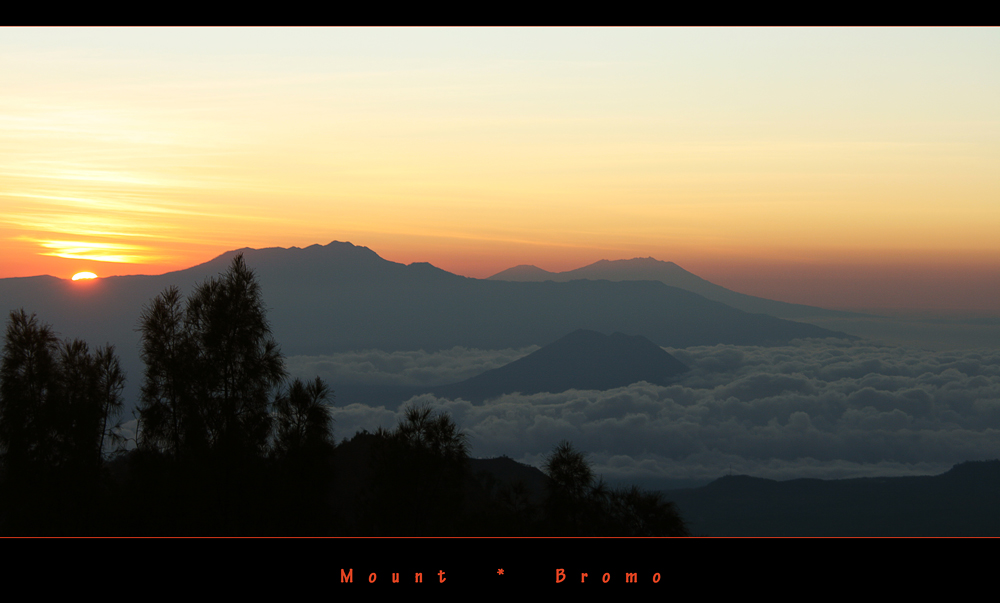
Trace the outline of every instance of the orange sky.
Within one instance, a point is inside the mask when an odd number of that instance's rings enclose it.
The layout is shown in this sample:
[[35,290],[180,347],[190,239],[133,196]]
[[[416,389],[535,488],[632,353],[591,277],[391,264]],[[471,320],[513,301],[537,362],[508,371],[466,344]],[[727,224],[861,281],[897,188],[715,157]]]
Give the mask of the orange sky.
[[1,30],[0,55],[0,276],[161,273],[203,262],[229,249],[351,241],[398,262],[427,261],[462,275],[484,277],[519,263],[566,271],[598,260],[651,256],[672,261],[714,282],[756,295],[833,307],[919,307],[1000,311],[1000,96],[999,29],[228,29],[18,29]]

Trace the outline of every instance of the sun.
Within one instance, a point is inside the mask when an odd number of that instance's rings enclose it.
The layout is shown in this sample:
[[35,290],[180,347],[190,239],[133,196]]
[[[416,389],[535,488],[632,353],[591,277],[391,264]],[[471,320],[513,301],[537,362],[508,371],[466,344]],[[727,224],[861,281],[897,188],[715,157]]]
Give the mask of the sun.
[[82,272],[75,274],[72,278],[73,281],[88,279],[92,279],[97,278],[97,275],[91,272]]

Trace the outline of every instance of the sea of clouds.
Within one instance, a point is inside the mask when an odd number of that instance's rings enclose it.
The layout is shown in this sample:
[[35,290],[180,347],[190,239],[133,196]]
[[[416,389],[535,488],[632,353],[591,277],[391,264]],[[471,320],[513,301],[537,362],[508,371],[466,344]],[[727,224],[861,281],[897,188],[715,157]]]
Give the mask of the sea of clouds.
[[[1000,350],[930,351],[832,339],[803,341],[784,347],[710,346],[666,350],[693,369],[679,383],[665,387],[641,383],[606,391],[573,391],[529,395],[511,394],[480,404],[421,395],[409,400],[449,414],[468,435],[474,457],[506,456],[540,467],[557,442],[568,440],[587,454],[596,472],[608,481],[657,485],[679,480],[710,480],[730,472],[779,479],[939,474],[960,461],[1000,458]],[[332,384],[434,385],[458,381],[510,362],[538,348],[515,350],[474,350],[459,348],[436,353],[371,351],[323,356],[288,357],[287,366],[292,375],[310,379],[318,375]],[[359,430],[394,426],[401,416],[397,409],[355,403],[332,408],[337,439],[349,438]]]

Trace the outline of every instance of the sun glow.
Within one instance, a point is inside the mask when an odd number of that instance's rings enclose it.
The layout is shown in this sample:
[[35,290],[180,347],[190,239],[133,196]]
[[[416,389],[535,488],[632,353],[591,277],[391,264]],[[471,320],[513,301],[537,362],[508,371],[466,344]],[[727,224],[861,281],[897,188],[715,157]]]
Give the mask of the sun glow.
[[102,243],[71,241],[39,241],[42,247],[54,250],[41,254],[68,259],[77,259],[106,262],[121,263],[140,263],[152,261],[156,257],[145,254],[147,247],[114,243]]
[[97,275],[91,272],[82,272],[75,274],[72,278],[73,281],[82,280],[93,279],[97,278]]

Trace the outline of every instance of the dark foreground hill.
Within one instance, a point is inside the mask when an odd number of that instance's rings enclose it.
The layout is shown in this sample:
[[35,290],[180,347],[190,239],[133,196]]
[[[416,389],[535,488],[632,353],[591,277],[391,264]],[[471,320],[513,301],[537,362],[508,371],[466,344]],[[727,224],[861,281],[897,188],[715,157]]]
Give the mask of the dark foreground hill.
[[704,297],[750,313],[760,313],[787,319],[838,318],[863,316],[855,313],[831,310],[805,305],[788,303],[739,293],[707,281],[672,262],[661,261],[649,257],[614,261],[604,260],[573,270],[557,273],[549,272],[534,266],[524,265],[508,269],[489,277],[490,280],[529,282],[541,282],[549,280],[559,282],[582,279],[618,281],[635,280],[652,280],[695,293]]
[[661,348],[642,336],[630,336],[619,333],[608,335],[581,329],[569,334],[529,355],[496,369],[491,370],[459,383],[435,388],[434,393],[442,397],[461,398],[476,402],[507,393],[518,392],[525,394],[548,392],[559,393],[570,389],[591,390],[604,390],[622,387],[641,381],[666,386],[687,370],[686,366]]
[[466,437],[446,415],[434,415],[427,409],[412,406],[396,428],[361,432],[335,446],[330,442],[293,451],[273,451],[268,455],[201,450],[177,456],[149,447],[130,451],[109,461],[101,471],[83,475],[51,471],[15,477],[0,472],[0,536],[673,536],[688,535],[682,518],[662,495],[632,487],[610,489],[598,484],[583,455],[564,442],[546,460],[546,473],[508,458],[470,459]]
[[676,503],[694,535],[725,536],[1000,536],[1000,461],[963,462],[942,475],[886,478],[863,478],[836,480],[800,479],[781,482],[746,476],[726,476],[700,488],[669,490],[664,494]]

